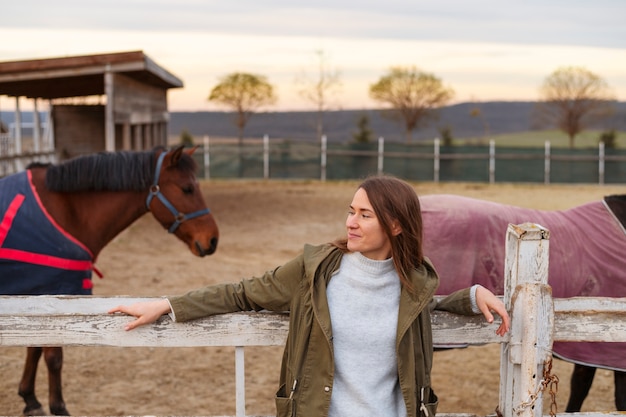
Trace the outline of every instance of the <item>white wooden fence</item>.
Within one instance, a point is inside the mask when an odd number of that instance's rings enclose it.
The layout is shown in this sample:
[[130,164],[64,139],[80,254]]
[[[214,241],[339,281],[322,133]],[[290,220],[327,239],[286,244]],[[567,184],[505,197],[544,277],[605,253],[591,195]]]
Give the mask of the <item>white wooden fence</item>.
[[[502,338],[494,334],[500,320],[488,325],[481,316],[467,317],[436,311],[433,316],[433,336],[436,344],[464,343],[471,344],[500,343],[502,348],[499,410],[504,417],[539,417],[543,413],[544,365],[550,360],[553,341],[626,341],[626,298],[587,298],[553,299],[547,282],[549,231],[538,225],[528,223],[520,225],[510,225],[506,233],[505,301],[512,320],[511,332]],[[28,296],[2,296],[0,300],[0,346],[83,346],[160,347],[236,346],[236,417],[245,417],[244,346],[283,345],[288,329],[288,318],[286,314],[264,312],[227,314],[183,323],[173,323],[166,315],[153,325],[127,332],[122,329],[129,316],[105,313],[113,306],[151,299],[127,297]],[[598,416],[619,413],[583,413],[587,416]]]
[[[605,167],[607,162],[626,162],[626,155],[606,155],[605,144],[599,141],[597,155],[590,154],[586,155],[554,155],[551,151],[551,145],[549,141],[544,142],[544,155],[533,153],[496,153],[495,141],[490,139],[488,154],[478,153],[458,153],[450,154],[441,152],[440,139],[434,138],[433,153],[395,152],[385,152],[385,141],[383,137],[378,138],[377,150],[328,150],[327,137],[323,134],[320,145],[320,181],[326,181],[327,175],[328,156],[361,156],[376,157],[378,174],[385,172],[384,157],[413,158],[417,160],[433,160],[433,182],[440,182],[441,162],[448,160],[488,160],[488,167],[489,183],[496,183],[496,160],[502,161],[523,160],[543,159],[544,184],[549,184],[551,180],[551,162],[559,161],[597,162],[598,184],[605,184]],[[258,152],[262,154],[264,179],[270,179],[270,140],[269,135],[264,135],[261,145],[262,149]],[[203,178],[211,178],[211,142],[207,134],[203,138]]]

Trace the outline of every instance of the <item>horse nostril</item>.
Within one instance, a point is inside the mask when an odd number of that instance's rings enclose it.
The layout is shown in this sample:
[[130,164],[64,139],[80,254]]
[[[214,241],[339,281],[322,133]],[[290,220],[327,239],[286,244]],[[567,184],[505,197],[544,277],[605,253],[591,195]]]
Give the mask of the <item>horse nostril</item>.
[[200,243],[201,242],[195,241],[194,243],[200,257],[204,257],[204,256],[213,254],[216,251],[218,239],[216,238],[212,238],[210,242],[210,246],[209,247],[205,249]]
[[211,239],[211,245],[209,248],[208,254],[210,255],[214,253],[217,249],[217,238],[215,237]]

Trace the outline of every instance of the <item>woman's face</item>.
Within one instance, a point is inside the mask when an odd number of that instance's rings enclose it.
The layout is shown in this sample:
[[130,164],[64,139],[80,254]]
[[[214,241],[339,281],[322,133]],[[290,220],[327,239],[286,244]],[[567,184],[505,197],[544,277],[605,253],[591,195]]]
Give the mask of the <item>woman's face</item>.
[[359,188],[354,195],[346,221],[347,235],[347,246],[350,251],[359,252],[363,255],[371,259],[380,260],[388,259],[391,255],[391,244],[387,236],[384,232],[376,216],[364,189]]

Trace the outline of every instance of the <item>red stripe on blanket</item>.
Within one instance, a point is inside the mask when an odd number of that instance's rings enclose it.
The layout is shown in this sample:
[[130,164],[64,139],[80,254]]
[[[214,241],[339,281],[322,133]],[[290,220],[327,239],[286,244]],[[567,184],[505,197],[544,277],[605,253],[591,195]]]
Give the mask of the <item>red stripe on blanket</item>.
[[33,253],[19,250],[4,248],[0,248],[0,259],[4,259],[33,264],[52,267],[61,269],[78,271],[83,270],[91,270],[94,264],[90,261],[66,259],[52,256]]
[[39,197],[37,190],[32,181],[32,174],[30,170],[27,170],[27,175],[31,190],[35,199],[43,214],[48,218],[49,222],[57,228],[59,232],[63,234],[66,238],[70,240],[87,252],[93,258],[92,252],[81,242],[62,228],[52,217],[48,212],[42,203]]
[[0,245],[1,247],[11,227],[18,210],[22,204],[26,197],[22,194],[17,194],[11,202],[0,225]]

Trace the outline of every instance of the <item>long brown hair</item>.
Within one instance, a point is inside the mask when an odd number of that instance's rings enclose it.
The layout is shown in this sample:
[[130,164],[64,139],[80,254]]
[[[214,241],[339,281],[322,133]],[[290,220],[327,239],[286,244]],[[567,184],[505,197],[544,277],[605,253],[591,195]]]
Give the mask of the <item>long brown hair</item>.
[[[367,177],[357,188],[365,191],[375,213],[384,232],[390,240],[392,256],[395,268],[403,285],[411,291],[412,287],[408,276],[412,270],[422,265],[424,256],[422,246],[423,224],[419,199],[413,187],[404,181],[389,175],[381,175]],[[333,243],[342,250],[347,251],[347,238],[342,238]],[[401,233],[394,236],[392,232],[394,221],[401,227]]]

